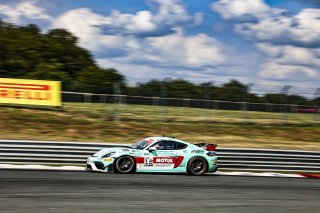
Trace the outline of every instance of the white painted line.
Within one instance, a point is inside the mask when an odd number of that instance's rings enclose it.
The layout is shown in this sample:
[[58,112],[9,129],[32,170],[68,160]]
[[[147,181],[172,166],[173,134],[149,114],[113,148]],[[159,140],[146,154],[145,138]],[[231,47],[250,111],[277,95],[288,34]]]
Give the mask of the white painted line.
[[288,174],[280,173],[262,172],[224,172],[216,171],[218,172],[211,174],[214,175],[220,175],[237,176],[253,176],[270,177],[290,177],[299,178],[303,178],[304,176],[297,174]]
[[[53,170],[74,171],[85,171],[85,167],[75,166],[58,166],[38,165],[26,165],[0,164],[0,169],[22,169],[43,170]],[[304,176],[297,174],[286,174],[280,173],[260,172],[225,172],[217,171],[219,172],[208,174],[211,175],[216,175],[237,176],[250,176],[271,177],[287,177],[300,178],[304,178]]]
[[56,166],[38,165],[22,165],[4,164],[0,164],[0,169],[29,169],[46,170],[57,170],[74,171],[84,171],[85,169],[84,167],[74,166]]

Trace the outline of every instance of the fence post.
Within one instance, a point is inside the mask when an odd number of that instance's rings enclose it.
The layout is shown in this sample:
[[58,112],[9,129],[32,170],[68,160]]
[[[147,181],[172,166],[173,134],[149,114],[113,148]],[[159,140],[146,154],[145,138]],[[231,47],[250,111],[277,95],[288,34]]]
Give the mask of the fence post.
[[222,108],[220,107],[221,103],[220,105],[221,101],[219,100],[215,100],[215,109],[218,110],[222,110]]
[[106,103],[107,101],[107,95],[105,94],[99,94],[99,103]]
[[102,108],[103,106],[103,111],[104,111],[106,115],[104,116],[106,121],[107,119],[108,121],[109,116],[108,115],[108,108],[107,101],[108,95],[106,94],[100,94],[99,97],[99,102],[101,105]]
[[283,116],[283,120],[287,120],[288,105],[288,101],[287,97],[288,93],[291,88],[291,86],[284,86],[281,90],[281,94],[285,95],[284,96],[284,101],[283,105],[284,109]]
[[84,103],[91,103],[92,101],[92,94],[90,93],[85,93],[84,96]]
[[316,99],[320,97],[320,88],[317,88],[314,94],[314,106],[318,109],[316,113],[315,112],[315,116],[314,120],[315,118],[315,123],[318,123],[320,115],[320,108],[318,105],[317,107],[316,100]]
[[119,82],[115,82],[114,85],[114,111],[113,120],[116,121],[120,121],[121,105],[121,89],[120,84]]
[[122,95],[122,100],[121,104],[125,106],[127,103],[127,95]]
[[243,92],[243,122],[244,124],[248,123],[249,118],[248,107],[248,102],[250,102],[250,98],[249,94],[251,90],[254,85],[253,83],[248,83]]
[[212,113],[210,114],[213,114],[212,117],[213,118],[212,121],[216,120],[215,119],[215,110],[218,110],[219,108],[219,101],[215,100],[212,100]]
[[167,96],[167,82],[171,79],[169,78],[165,78],[162,82],[161,80],[160,89],[160,97],[159,101],[161,108],[160,116],[160,120],[161,122],[165,122],[166,120],[166,114],[167,98],[166,100]]
[[190,99],[184,98],[183,101],[183,107],[190,107]]
[[159,97],[152,97],[152,105],[155,106],[159,106],[160,102],[159,99],[160,101]]
[[204,84],[204,102],[203,119],[205,121],[210,121],[211,119],[211,114],[207,112],[211,107],[210,108],[211,101],[209,101],[211,98],[211,88],[214,83],[214,81],[209,81],[209,82]]
[[268,115],[270,115],[271,119],[274,119],[274,107],[272,103],[265,103],[265,111],[268,112],[272,112]]

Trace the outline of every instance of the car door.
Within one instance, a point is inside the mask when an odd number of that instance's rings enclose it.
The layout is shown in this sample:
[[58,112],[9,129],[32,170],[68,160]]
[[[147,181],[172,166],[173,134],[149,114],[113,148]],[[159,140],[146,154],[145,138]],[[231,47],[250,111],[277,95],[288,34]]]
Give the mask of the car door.
[[144,157],[145,161],[145,166],[144,171],[164,172],[168,171],[167,172],[171,171],[176,167],[178,162],[180,164],[183,159],[183,158],[182,154],[181,156],[182,150],[177,150],[177,147],[182,147],[177,142],[168,140],[163,140],[158,142],[151,146],[156,148],[156,150],[152,151],[151,151],[147,154],[149,155]]

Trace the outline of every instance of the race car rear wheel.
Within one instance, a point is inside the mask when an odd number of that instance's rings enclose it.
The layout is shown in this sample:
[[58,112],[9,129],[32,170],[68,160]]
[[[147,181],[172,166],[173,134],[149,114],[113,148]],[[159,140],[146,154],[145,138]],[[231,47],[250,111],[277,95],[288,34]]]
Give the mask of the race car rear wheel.
[[115,163],[115,168],[117,172],[124,174],[130,173],[134,172],[135,166],[135,162],[133,158],[129,156],[123,156],[119,158],[118,158]]
[[187,170],[189,174],[194,175],[202,175],[206,173],[207,172],[208,164],[206,160],[204,158],[200,157],[192,157],[188,163]]

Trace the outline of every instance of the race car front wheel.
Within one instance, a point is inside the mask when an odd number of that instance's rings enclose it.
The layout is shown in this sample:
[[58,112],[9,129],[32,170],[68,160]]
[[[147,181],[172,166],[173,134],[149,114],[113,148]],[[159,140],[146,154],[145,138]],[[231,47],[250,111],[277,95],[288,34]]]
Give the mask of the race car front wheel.
[[135,162],[132,157],[128,156],[122,156],[116,160],[115,167],[116,171],[120,173],[126,174],[128,173],[132,173],[134,171],[135,167]]
[[188,173],[192,175],[202,175],[206,173],[207,172],[208,164],[206,160],[204,158],[200,157],[193,157],[189,162],[187,168]]

